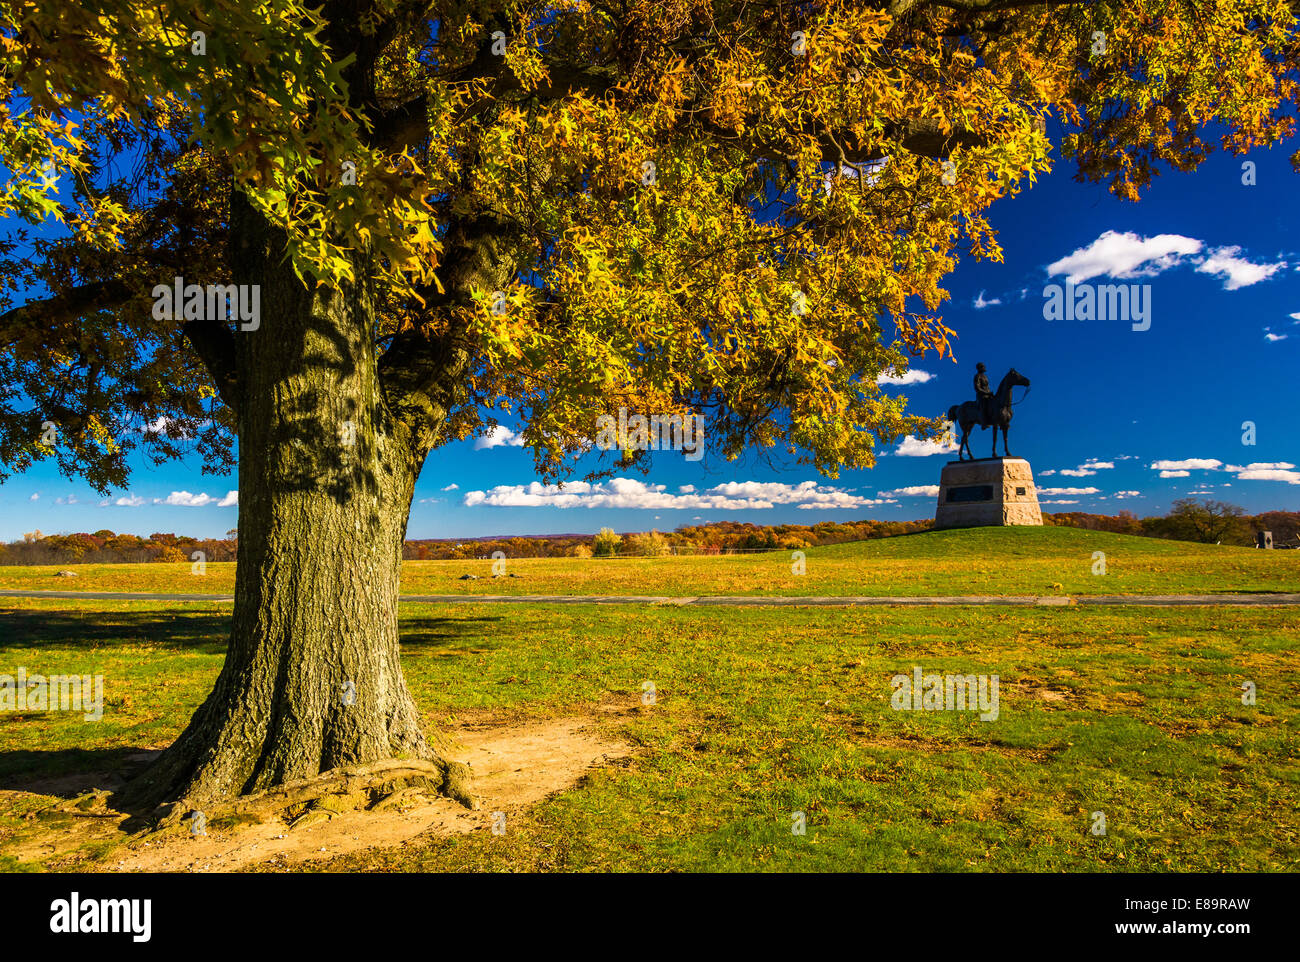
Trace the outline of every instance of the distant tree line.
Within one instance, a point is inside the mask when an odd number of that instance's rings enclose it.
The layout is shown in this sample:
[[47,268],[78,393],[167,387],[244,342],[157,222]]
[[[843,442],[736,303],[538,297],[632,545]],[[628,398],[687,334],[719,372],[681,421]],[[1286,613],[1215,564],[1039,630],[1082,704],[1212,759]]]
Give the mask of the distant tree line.
[[1273,511],[1247,516],[1242,508],[1225,502],[1201,499],[1186,498],[1176,501],[1168,515],[1140,518],[1125,510],[1115,517],[1078,512],[1069,512],[1044,515],[1045,524],[1071,527],[1125,534],[1213,544],[1238,545],[1254,545],[1257,532],[1268,531],[1272,533],[1275,547],[1291,547],[1300,545],[1300,512]]
[[[671,532],[616,532],[606,527],[596,535],[516,536],[466,540],[407,540],[402,554],[406,560],[486,560],[499,551],[509,558],[666,556],[673,554],[711,555],[762,550],[792,550],[929,531],[932,520],[825,522],[812,525],[763,525],[727,521],[680,527]],[[1140,536],[1226,545],[1253,545],[1258,531],[1271,531],[1277,547],[1300,546],[1300,512],[1272,511],[1251,516],[1231,503],[1187,498],[1176,501],[1168,515],[1142,518],[1124,510],[1115,516],[1075,512],[1044,514],[1044,524]],[[45,535],[38,530],[0,548],[0,565],[58,565],[94,563],[189,562],[199,550],[210,563],[236,560],[236,531],[229,531],[225,539],[199,539],[155,532],[146,538],[104,530],[92,533]]]
[[562,557],[663,556],[672,554],[713,555],[734,552],[769,550],[790,550],[884,537],[927,530],[933,525],[931,520],[902,522],[892,521],[824,522],[814,525],[763,525],[727,521],[695,526],[682,526],[671,532],[616,532],[606,527],[595,535],[577,535],[534,537],[522,536],[464,541],[407,541],[404,555],[407,559],[424,560],[490,558],[494,551],[502,551],[509,558]]
[[146,538],[130,534],[118,534],[104,528],[93,533],[81,533],[45,535],[38,530],[24,534],[23,539],[0,546],[0,565],[53,565],[156,562],[191,562],[195,552],[203,551],[203,560],[211,562],[234,561],[236,556],[235,531],[229,531],[225,539],[199,539],[167,533],[153,533]]

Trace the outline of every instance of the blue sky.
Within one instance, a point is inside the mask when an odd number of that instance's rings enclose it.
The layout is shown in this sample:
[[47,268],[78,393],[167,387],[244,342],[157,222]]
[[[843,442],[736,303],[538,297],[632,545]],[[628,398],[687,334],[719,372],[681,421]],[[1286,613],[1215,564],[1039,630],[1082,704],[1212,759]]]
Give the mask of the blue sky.
[[[994,206],[991,215],[1005,253],[1004,263],[964,261],[949,278],[945,321],[958,332],[956,364],[928,357],[914,361],[911,383],[885,388],[907,393],[915,413],[936,414],[971,396],[975,362],[984,361],[994,385],[1012,365],[1034,381],[1028,399],[1015,409],[1011,453],[1031,460],[1045,511],[1164,513],[1175,498],[1191,495],[1232,501],[1251,511],[1300,509],[1300,240],[1296,234],[1300,180],[1287,163],[1292,146],[1238,158],[1216,153],[1195,174],[1164,173],[1138,204],[1119,202],[1098,186],[1077,184],[1066,162],[1030,190]],[[722,520],[768,523],[932,517],[940,468],[954,455],[911,441],[888,447],[875,468],[826,480],[809,467],[771,468],[754,459],[728,463],[711,455],[692,463],[679,452],[659,452],[650,473],[558,490],[538,486],[530,455],[505,433],[448,446],[431,454],[417,488],[408,538],[595,531],[605,525],[626,531]],[[11,540],[36,527],[46,533],[99,530],[220,536],[237,523],[236,478],[205,476],[194,458],[159,467],[137,462],[129,488],[104,498],[83,483],[66,481],[47,462],[0,485],[0,539]],[[1069,279],[1083,284],[1149,285],[1150,327],[1139,331],[1129,319],[1045,320],[1043,288]],[[970,439],[976,456],[986,456],[992,440],[977,428]],[[1255,163],[1255,185],[1243,184],[1243,160]],[[1254,445],[1242,443],[1247,421],[1254,423]]]

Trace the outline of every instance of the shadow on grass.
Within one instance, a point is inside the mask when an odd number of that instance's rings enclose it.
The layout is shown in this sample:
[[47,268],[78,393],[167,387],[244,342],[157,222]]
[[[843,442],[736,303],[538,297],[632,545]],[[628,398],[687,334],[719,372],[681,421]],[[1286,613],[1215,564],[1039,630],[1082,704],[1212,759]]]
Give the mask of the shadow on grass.
[[503,633],[498,623],[503,622],[503,617],[498,615],[451,618],[431,617],[412,617],[402,618],[399,623],[400,644],[403,650],[426,648],[450,648],[463,647],[468,643],[479,649],[497,647],[500,641],[489,642],[487,638],[500,639]]
[[141,771],[159,753],[139,747],[118,747],[98,749],[75,748],[44,751],[10,751],[0,754],[0,790],[24,791],[64,798],[73,798],[96,789],[116,790],[128,779]]
[[230,621],[228,613],[59,611],[39,610],[17,610],[0,613],[0,647],[11,648],[99,645],[116,642],[219,655],[226,650]]
[[[16,610],[0,613],[0,648],[20,649],[24,648],[97,646],[115,643],[142,644],[163,649],[223,655],[226,650],[231,617],[229,613],[191,612],[123,612]],[[400,622],[400,640],[403,648],[452,647],[472,640],[481,648],[489,634],[500,638],[500,629],[487,627],[503,620],[500,615],[450,618],[432,617],[402,618]]]

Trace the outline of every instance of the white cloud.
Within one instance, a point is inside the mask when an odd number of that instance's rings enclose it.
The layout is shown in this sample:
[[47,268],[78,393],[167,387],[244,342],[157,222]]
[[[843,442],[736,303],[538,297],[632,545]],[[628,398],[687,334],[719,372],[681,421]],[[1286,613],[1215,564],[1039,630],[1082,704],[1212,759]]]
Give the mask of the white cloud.
[[150,499],[134,494],[123,495],[112,501],[101,502],[101,506],[108,506],[137,507],[148,504],[193,507],[212,505],[223,507],[237,506],[238,502],[238,490],[230,490],[224,497],[217,499],[205,493],[193,493],[183,490],[171,492],[166,498],[156,498]]
[[440,489],[440,490],[444,492],[459,490],[459,485],[455,483],[452,483]]
[[74,505],[80,503],[75,495],[70,495],[56,498],[56,504],[65,505]]
[[1262,464],[1252,464],[1236,475],[1238,480],[1284,481],[1290,484],[1300,485],[1300,471],[1290,470],[1295,465],[1290,465],[1286,468]]
[[[1300,312],[1295,313],[1291,313],[1288,317],[1292,318],[1295,323],[1300,323]],[[1300,267],[1297,268],[1300,269]]]
[[911,457],[922,457],[957,452],[957,442],[949,438],[938,441],[928,440],[920,440],[908,434],[898,446],[895,452],[898,456]]
[[1196,272],[1214,275],[1224,280],[1224,290],[1234,290],[1254,284],[1267,279],[1288,265],[1285,261],[1269,264],[1253,264],[1237,256],[1243,250],[1238,246],[1215,248],[1196,268]]
[[[860,165],[866,185],[873,186],[879,181],[881,173],[889,163],[890,157],[885,157],[880,159],[866,162]],[[827,194],[831,192],[836,177],[836,173],[833,165],[823,165],[827,168],[824,177],[824,189]],[[856,180],[859,174],[858,167],[840,165],[839,176]]]
[[1193,458],[1184,460],[1158,460],[1150,465],[1151,470],[1170,471],[1209,470],[1217,470],[1223,466],[1223,462],[1216,459]]
[[29,501],[35,501],[39,500],[40,496],[39,492],[35,492],[29,497]]
[[1265,333],[1265,339],[1270,342],[1275,342],[1287,339],[1289,335],[1280,335],[1272,333]]
[[1125,490],[1121,491],[1115,492],[1114,497],[1117,499],[1122,499],[1136,497],[1140,496],[1141,492],[1136,490]]
[[1107,230],[1090,244],[1048,265],[1047,270],[1050,275],[1065,274],[1069,282],[1078,283],[1103,275],[1116,279],[1151,277],[1178,266],[1186,259],[1195,265],[1195,271],[1222,279],[1224,290],[1236,290],[1268,279],[1288,266],[1286,261],[1256,264],[1241,257],[1242,247],[1233,245],[1213,248],[1200,257],[1206,245],[1200,240],[1176,234],[1160,234],[1147,238],[1131,232]]
[[1080,503],[1078,500],[1046,500],[1041,502],[1042,504],[1057,505],[1076,505]]
[[1106,461],[1090,459],[1074,468],[1068,468],[1059,470],[1054,469],[1038,472],[1039,478],[1057,474],[1070,477],[1087,477],[1096,475],[1099,471],[1116,469],[1116,461],[1130,460],[1135,456],[1122,456]]
[[749,481],[719,484],[702,492],[668,493],[665,485],[649,484],[633,478],[614,478],[600,483],[573,481],[561,487],[533,482],[526,485],[500,485],[485,491],[468,491],[462,499],[465,506],[595,508],[664,509],[710,509],[733,510],[769,509],[778,504],[793,505],[801,509],[853,508],[885,503],[810,481],[795,484]]
[[[146,435],[159,435],[174,440],[183,439],[187,440],[194,438],[194,431],[180,427],[178,420],[162,415],[153,422],[147,423],[141,428],[141,432]],[[204,419],[196,423],[194,428],[201,429],[207,428],[212,421]]]
[[515,432],[501,425],[497,425],[489,430],[486,434],[476,439],[474,445],[475,450],[489,449],[501,446],[509,446],[522,447],[524,442],[522,435]]
[[936,377],[934,374],[917,369],[909,369],[900,376],[896,376],[891,372],[882,372],[876,379],[876,385],[881,386],[895,386],[922,383],[926,383]]
[[1190,471],[1180,470],[1161,470],[1158,476],[1163,479],[1189,477],[1190,475]]
[[985,299],[983,289],[973,301],[973,307],[977,310],[981,310],[987,307],[1001,305],[1002,303],[1000,298]]
[[163,504],[175,506],[188,506],[193,507],[204,506],[213,503],[214,499],[205,493],[193,494],[187,491],[174,491],[163,499],[153,499],[154,504]]
[[1039,472],[1039,477],[1043,477],[1052,476],[1057,473],[1055,469],[1050,469]]
[[1100,493],[1100,489],[1093,487],[1062,487],[1058,488],[1050,487],[1045,488],[1040,488],[1038,493],[1049,496],[1064,495],[1090,495]]
[[1102,461],[1091,459],[1074,469],[1062,469],[1059,473],[1065,476],[1078,477],[1085,477],[1094,475],[1100,470],[1108,470],[1114,468],[1114,463],[1109,461]]
[[1199,253],[1203,246],[1202,241],[1176,234],[1161,234],[1148,238],[1132,233],[1119,233],[1109,229],[1090,244],[1048,265],[1048,274],[1066,274],[1069,282],[1078,283],[1100,275],[1121,279],[1154,276],[1180,263],[1183,257]]
[[915,497],[934,497],[939,494],[939,485],[915,485],[887,491],[880,492],[880,498]]

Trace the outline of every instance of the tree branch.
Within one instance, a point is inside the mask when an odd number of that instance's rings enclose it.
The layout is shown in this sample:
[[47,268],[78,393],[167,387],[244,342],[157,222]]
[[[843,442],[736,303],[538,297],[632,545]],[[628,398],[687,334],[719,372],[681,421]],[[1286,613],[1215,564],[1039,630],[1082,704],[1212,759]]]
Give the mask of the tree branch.
[[233,411],[237,413],[238,387],[237,367],[234,336],[226,325],[215,319],[189,321],[182,326],[182,331],[198,356],[202,360],[217,389],[220,400]]
[[[886,136],[896,140],[910,153],[935,158],[948,157],[956,147],[983,146],[984,138],[970,131],[962,130],[945,131],[937,121],[918,120],[895,125],[886,129]],[[706,119],[701,119],[701,128],[723,142],[729,142],[743,150],[753,159],[765,159],[781,163],[796,160],[795,156],[787,154],[768,144],[741,136]],[[887,152],[879,148],[867,149],[844,147],[827,131],[817,137],[824,158],[845,163],[865,163],[883,159]]]
[[369,141],[374,146],[394,151],[417,144],[429,136],[429,126],[427,106],[427,96],[422,95],[381,114],[376,121]]
[[941,7],[956,11],[969,12],[995,12],[1032,6],[1047,6],[1086,5],[1087,0],[891,0],[887,9],[891,16],[900,17],[919,7]]
[[[462,331],[454,326],[441,335],[430,337],[423,330],[405,331],[395,336],[379,362],[379,374],[386,405],[410,429],[413,452],[420,458],[431,449],[453,403],[455,392],[470,361],[471,348]],[[445,235],[443,260],[438,273],[445,291],[428,299],[427,307],[432,313],[449,304],[469,304],[472,290],[501,290],[509,284],[518,268],[511,241],[521,234],[519,226],[505,222],[489,212],[454,223]]]
[[47,325],[72,320],[85,314],[90,310],[120,306],[126,303],[135,296],[135,292],[118,279],[83,284],[46,299],[25,303],[0,315],[0,332],[7,335],[12,329],[37,324]]

